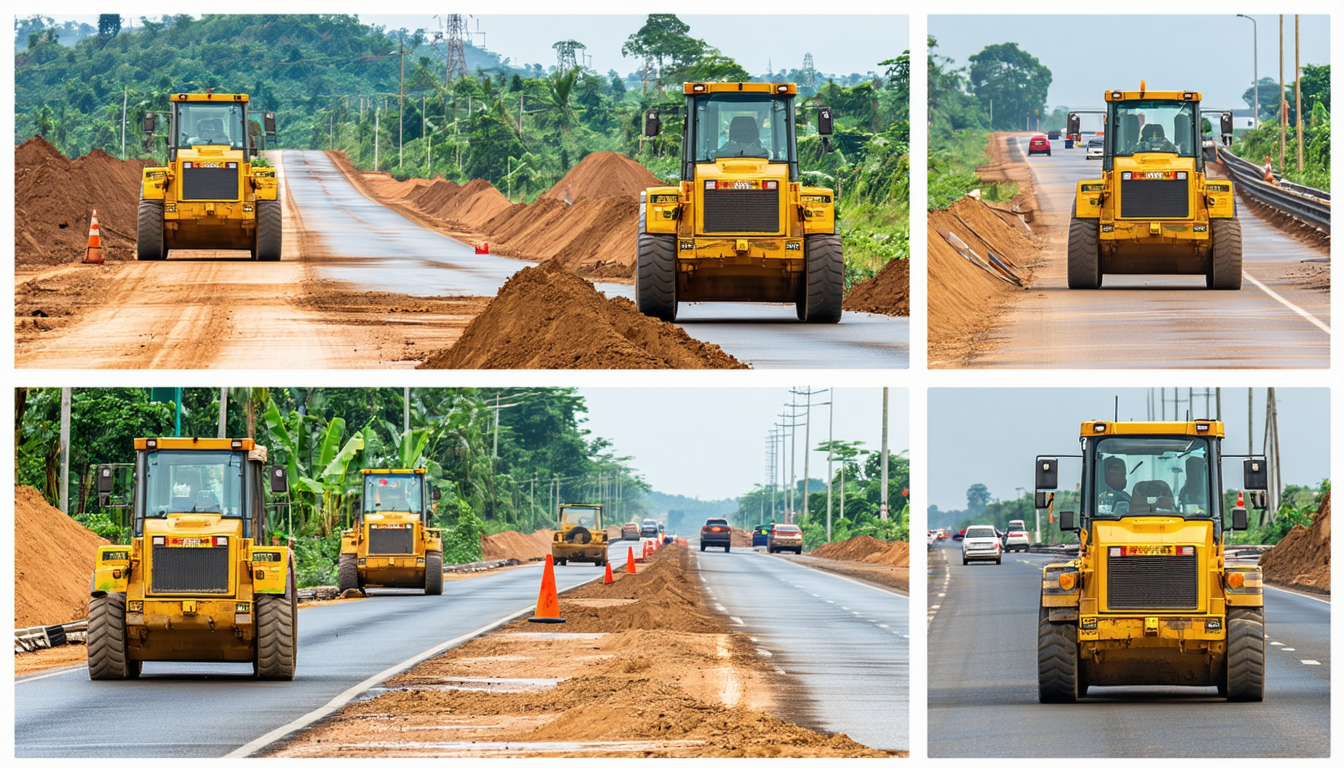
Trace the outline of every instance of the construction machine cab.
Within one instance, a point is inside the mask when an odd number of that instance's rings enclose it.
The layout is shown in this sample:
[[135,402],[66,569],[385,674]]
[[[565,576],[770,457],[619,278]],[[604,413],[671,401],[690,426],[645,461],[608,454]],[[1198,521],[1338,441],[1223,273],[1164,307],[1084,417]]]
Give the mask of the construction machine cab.
[[607,548],[609,543],[603,520],[603,505],[585,504],[560,504],[558,512],[559,530],[554,533],[552,543],[552,552],[554,563],[565,566],[568,562],[592,562],[600,566],[607,563]]
[[431,491],[426,468],[411,469],[361,469],[362,487],[358,518],[352,527],[342,532],[338,566],[338,588],[342,593],[351,589],[362,590],[367,586],[406,588],[422,588],[428,596],[442,594],[442,530],[430,527],[431,515],[439,495],[437,487]]

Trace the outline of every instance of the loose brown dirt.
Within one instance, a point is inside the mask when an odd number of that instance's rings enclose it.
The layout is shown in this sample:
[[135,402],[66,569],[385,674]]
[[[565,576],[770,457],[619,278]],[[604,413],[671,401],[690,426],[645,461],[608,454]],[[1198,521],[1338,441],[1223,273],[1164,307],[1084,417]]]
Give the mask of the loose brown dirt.
[[573,203],[584,200],[614,197],[626,197],[637,201],[640,194],[648,188],[664,184],[641,164],[614,152],[595,152],[586,156],[549,190],[542,194],[541,198]]
[[489,369],[538,368],[562,369],[718,369],[747,367],[715,345],[695,340],[678,327],[640,314],[632,302],[622,298],[606,299],[590,283],[566,271],[562,265],[551,262],[520,271],[510,278],[482,313],[467,328],[456,345],[429,358],[421,367],[440,369],[458,368]]
[[906,594],[909,589],[909,546],[907,542],[885,542],[870,536],[860,536],[845,540],[828,543],[798,560],[804,564],[876,583]]
[[852,287],[843,299],[843,310],[862,312],[908,317],[910,313],[909,282],[909,259],[892,259],[873,277]]
[[42,138],[34,136],[15,148],[15,264],[20,268],[46,267],[82,261],[86,251],[92,211],[97,209],[104,257],[114,260],[134,259],[142,169],[150,163],[142,160],[121,161],[98,149],[71,161]]
[[529,534],[513,531],[507,531],[482,537],[482,557],[486,560],[516,559],[521,561],[542,560],[551,552],[552,530],[542,529]]
[[[754,653],[746,636],[729,634],[712,615],[698,586],[693,554],[682,547],[667,547],[652,556],[637,575],[619,574],[614,585],[589,584],[560,597],[564,625],[538,625],[520,621],[425,662],[384,684],[381,695],[351,704],[272,750],[267,756],[292,757],[545,756],[634,757],[884,757],[892,754],[865,748],[842,735],[827,736],[779,720],[767,713],[775,700],[773,674]],[[513,692],[481,691],[482,683],[514,688]]]
[[16,486],[14,494],[15,575],[14,610],[15,629],[80,621],[86,618],[89,598],[89,585],[95,565],[97,548],[109,543],[47,503],[39,491],[29,486]]
[[1330,583],[1330,493],[1327,492],[1321,499],[1310,526],[1296,526],[1275,546],[1258,559],[1266,582],[1301,590],[1329,594],[1331,590]]
[[43,649],[36,651],[16,654],[14,660],[14,673],[16,677],[59,668],[87,664],[87,646],[83,644],[69,644],[52,649]]

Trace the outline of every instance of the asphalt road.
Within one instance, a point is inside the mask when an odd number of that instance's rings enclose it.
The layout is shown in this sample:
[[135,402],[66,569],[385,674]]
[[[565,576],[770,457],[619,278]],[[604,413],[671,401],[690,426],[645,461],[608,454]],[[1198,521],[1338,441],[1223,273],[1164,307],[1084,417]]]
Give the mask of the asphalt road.
[[[509,258],[475,254],[474,248],[425,228],[361,194],[323,151],[282,151],[284,178],[307,231],[322,239],[320,275],[362,289],[425,296],[493,296],[510,276],[533,263]],[[810,325],[797,322],[794,305],[739,303],[683,304],[677,324],[694,338],[717,344],[740,360],[757,368],[909,368],[909,319],[847,311],[838,325]],[[600,282],[596,286],[607,295],[633,298],[633,286]]]
[[1052,156],[1026,157],[1024,136],[1018,149],[1034,175],[1037,198],[1051,241],[1031,292],[1011,311],[1005,324],[994,331],[995,348],[975,357],[975,367],[1150,368],[1183,367],[1218,368],[1230,367],[1321,368],[1329,366],[1330,326],[1329,291],[1302,287],[1289,277],[1308,260],[1329,260],[1327,250],[1300,242],[1263,221],[1241,200],[1237,207],[1243,231],[1243,288],[1239,291],[1208,291],[1201,276],[1105,275],[1101,290],[1068,290],[1065,266],[1068,221],[1076,181],[1100,175],[1100,160],[1086,160],[1084,149],[1063,149],[1063,141],[1052,142]]
[[[487,626],[535,603],[542,575],[539,567],[527,567],[445,582],[443,596],[426,596],[414,590],[371,589],[370,599],[300,609],[297,676],[293,682],[253,681],[249,665],[217,664],[146,663],[140,680],[93,683],[84,666],[16,679],[14,693],[16,757],[68,758],[219,757],[324,705],[350,687],[446,641]],[[603,575],[603,570],[587,564],[555,568],[560,590]],[[611,562],[623,565],[630,541],[611,544]]]
[[1008,553],[999,567],[987,561],[961,566],[958,543],[929,553],[929,756],[934,757],[1153,757],[1178,758],[1263,757],[1327,757],[1330,753],[1330,604],[1324,600],[1268,587],[1265,593],[1268,652],[1264,702],[1229,704],[1212,688],[1152,687],[1096,687],[1074,705],[1043,705],[1037,701],[1036,636],[1041,567],[1053,558],[1040,554]]
[[789,562],[786,555],[773,556],[738,548],[728,553],[713,549],[698,554],[700,571],[717,609],[756,640],[757,650],[788,678],[785,684],[791,686],[789,708],[772,714],[791,722],[830,733],[843,733],[872,749],[909,750],[909,598],[885,589]]

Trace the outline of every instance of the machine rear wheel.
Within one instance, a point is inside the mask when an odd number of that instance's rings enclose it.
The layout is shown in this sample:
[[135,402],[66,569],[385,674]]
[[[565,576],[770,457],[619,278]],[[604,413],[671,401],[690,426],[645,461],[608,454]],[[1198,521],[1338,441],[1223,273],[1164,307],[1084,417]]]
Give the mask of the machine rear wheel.
[[1227,672],[1225,685],[1227,701],[1250,702],[1263,701],[1265,652],[1263,608],[1230,608],[1227,615]]
[[257,201],[256,206],[257,218],[255,256],[259,261],[277,261],[281,259],[282,243],[282,210],[278,201]]
[[341,554],[338,559],[338,591],[342,594],[348,590],[359,589],[357,565],[357,557],[353,554]]
[[1038,677],[1039,699],[1040,703],[1071,703],[1077,701],[1079,693],[1077,627],[1073,624],[1049,622],[1049,610],[1043,607],[1039,609],[1038,624]]
[[676,241],[674,236],[641,233],[638,238],[637,268],[635,282],[635,292],[636,306],[642,314],[672,323],[677,316],[678,302],[676,291]]
[[1071,212],[1067,251],[1068,285],[1070,289],[1098,289],[1102,282],[1099,248],[1099,220],[1079,219],[1076,214],[1076,202]]
[[136,254],[139,261],[162,260],[166,257],[163,227],[164,202],[155,200],[140,200],[138,210]]
[[841,319],[844,288],[844,267],[842,242],[838,235],[809,235],[804,240],[804,255],[806,263],[805,284],[797,305],[797,314],[799,319],[809,323],[837,323]]
[[1206,277],[1206,284],[1208,288],[1216,290],[1240,290],[1242,283],[1242,234],[1239,219],[1216,219],[1211,222],[1211,249],[1210,270]]
[[426,556],[425,589],[425,595],[441,595],[443,591],[443,567],[442,552],[428,552]]
[[295,674],[296,656],[297,592],[294,581],[294,575],[291,570],[289,577],[288,595],[265,594],[257,596],[256,603],[257,634],[256,639],[256,658],[254,662],[254,673],[259,679],[292,680]]
[[141,663],[129,659],[125,626],[126,593],[116,593],[91,600],[89,605],[87,634],[88,672],[91,680],[106,680],[129,679],[139,676]]

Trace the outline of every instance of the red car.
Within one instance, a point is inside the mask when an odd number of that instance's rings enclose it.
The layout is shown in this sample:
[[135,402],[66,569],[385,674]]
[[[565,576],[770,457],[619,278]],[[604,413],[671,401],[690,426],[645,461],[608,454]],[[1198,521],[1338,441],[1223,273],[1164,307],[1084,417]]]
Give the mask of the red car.
[[1036,135],[1031,138],[1029,144],[1029,156],[1043,153],[1050,157],[1051,154],[1051,145],[1049,140],[1044,135]]

